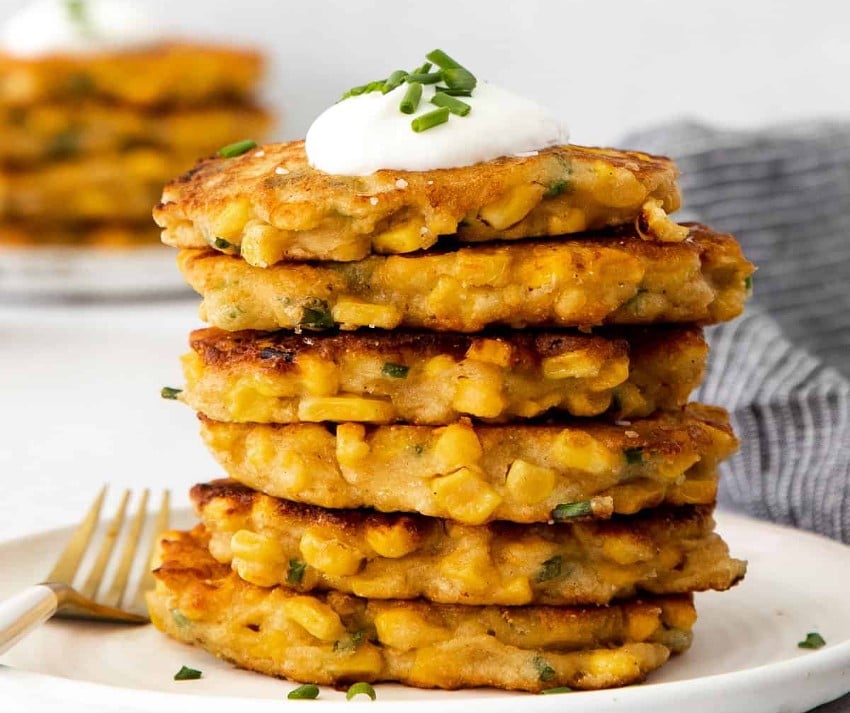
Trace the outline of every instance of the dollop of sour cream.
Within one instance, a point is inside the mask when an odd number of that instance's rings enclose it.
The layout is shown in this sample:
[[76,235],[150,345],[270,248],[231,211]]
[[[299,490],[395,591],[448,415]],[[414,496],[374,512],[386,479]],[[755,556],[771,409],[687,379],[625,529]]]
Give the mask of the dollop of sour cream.
[[411,127],[411,119],[438,108],[429,102],[435,91],[434,85],[424,85],[421,101],[415,115],[400,113],[399,106],[407,87],[406,83],[385,95],[378,91],[347,98],[330,107],[317,118],[307,132],[305,146],[309,164],[315,168],[331,174],[357,176],[368,175],[380,169],[419,171],[467,166],[504,156],[529,154],[554,145],[565,144],[568,140],[568,129],[535,102],[489,83],[479,82],[471,97],[458,97],[473,107],[466,117],[451,115],[448,122],[416,134]]
[[15,13],[0,30],[0,49],[9,54],[22,57],[32,57],[54,54],[87,54],[138,47],[156,42],[162,36],[162,26],[141,5],[124,0],[83,0],[79,3],[62,0],[36,0]]

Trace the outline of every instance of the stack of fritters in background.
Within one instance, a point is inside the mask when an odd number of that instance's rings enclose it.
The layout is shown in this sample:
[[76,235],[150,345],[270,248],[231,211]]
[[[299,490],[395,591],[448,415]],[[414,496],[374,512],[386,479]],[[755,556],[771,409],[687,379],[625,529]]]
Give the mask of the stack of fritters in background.
[[202,316],[214,326],[192,333],[181,399],[198,410],[204,439],[231,479],[195,486],[191,494],[203,525],[163,536],[150,609],[158,628],[250,669],[317,683],[392,680],[425,687],[489,686],[534,691],[556,687],[595,688],[636,682],[691,642],[694,591],[729,588],[746,570],[712,529],[718,464],[737,447],[725,411],[685,401],[702,376],[707,349],[698,325],[731,319],[743,309],[751,268],[733,238],[700,226],[679,227],[666,216],[679,205],[675,168],[668,160],[636,153],[561,147],[464,168],[416,173],[385,171],[359,178],[326,175],[308,167],[302,142],[264,147],[236,158],[207,160],[167,187],[155,214],[166,242],[182,248],[178,262],[189,283],[203,296]]
[[150,222],[150,206],[158,200],[164,183],[222,145],[250,135],[263,136],[271,123],[267,113],[253,103],[263,61],[256,53],[224,47],[178,43],[107,53],[21,58],[0,53],[0,219],[0,245],[71,245],[132,246],[157,244],[157,234]]

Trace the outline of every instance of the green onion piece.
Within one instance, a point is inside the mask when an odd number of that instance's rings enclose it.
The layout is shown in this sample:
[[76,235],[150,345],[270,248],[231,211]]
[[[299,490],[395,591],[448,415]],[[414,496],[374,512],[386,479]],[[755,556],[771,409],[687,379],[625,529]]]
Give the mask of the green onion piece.
[[65,8],[71,23],[75,25],[81,34],[90,37],[94,34],[89,15],[84,0],[65,0]]
[[551,184],[544,194],[544,198],[552,198],[557,196],[565,192],[568,186],[568,182],[564,180]]
[[402,84],[408,75],[407,71],[401,70],[396,70],[390,74],[389,78],[385,81],[381,89],[382,94],[386,94],[393,90]]
[[237,253],[237,254],[241,252],[241,248],[240,246],[220,237],[216,237],[213,241],[212,245],[215,248],[222,251],[226,251],[231,250]]
[[302,316],[300,322],[300,326],[312,329],[323,329],[332,328],[335,324],[334,320],[327,302],[323,300],[313,299],[308,302],[302,309]]
[[190,625],[191,623],[189,619],[177,608],[169,610],[173,620],[177,626],[182,628]]
[[396,363],[386,362],[383,366],[381,372],[383,376],[402,379],[407,377],[410,367]]
[[350,701],[356,696],[361,694],[369,696],[372,701],[376,700],[376,693],[372,685],[366,682],[357,682],[350,686],[346,694],[346,699]]
[[417,72],[407,75],[406,80],[409,83],[431,84],[435,84],[442,79],[442,72],[428,73],[421,73]]
[[593,514],[592,504],[590,500],[571,503],[559,504],[551,511],[551,517],[554,521],[559,522],[568,520],[574,518],[586,516]]
[[746,277],[744,281],[744,285],[747,296],[751,295],[753,291],[753,279],[751,275]]
[[417,109],[421,99],[422,91],[422,85],[417,83],[411,83],[408,86],[404,96],[399,106],[401,112],[405,114],[413,114]]
[[82,97],[92,94],[95,90],[96,86],[93,79],[90,75],[83,73],[75,73],[68,77],[66,85],[66,89],[68,93],[76,97]]
[[426,55],[426,58],[441,68],[445,69],[462,68],[462,66],[440,49],[435,49]]
[[633,465],[643,463],[643,447],[632,447],[630,448],[625,448],[623,451],[627,464]]
[[438,86],[434,88],[437,92],[441,92],[450,96],[456,96],[471,97],[473,91],[464,89],[456,89],[445,86]]
[[562,573],[562,556],[556,555],[543,562],[542,565],[535,578],[536,582],[540,583],[558,578]]
[[297,559],[289,559],[289,566],[287,576],[287,583],[293,585],[301,584],[307,566],[305,562]]
[[411,127],[415,132],[419,133],[444,123],[448,121],[450,114],[449,109],[442,107],[435,110],[419,116],[412,120]]
[[805,649],[819,649],[826,645],[825,639],[817,632],[808,632],[804,641],[798,642],[798,647]]
[[165,386],[166,387],[162,387],[160,394],[163,399],[176,400],[180,394],[183,390],[182,389]]
[[316,699],[319,695],[320,689],[314,684],[304,684],[292,690],[287,694],[287,698],[291,700],[311,700]]
[[76,130],[71,128],[60,132],[54,136],[49,145],[47,153],[48,157],[52,160],[64,159],[78,154],[80,149],[80,133]]
[[387,80],[385,79],[381,79],[351,88],[341,96],[340,101],[351,97],[382,90]]
[[458,89],[471,91],[474,90],[477,84],[477,80],[473,74],[464,68],[458,67],[456,68],[444,69],[443,74],[443,78],[447,86],[452,89]]
[[447,108],[453,114],[460,116],[465,116],[469,114],[471,110],[471,106],[467,103],[441,92],[437,92],[430,101],[434,105]]
[[433,66],[431,62],[426,62],[412,71],[411,74],[424,74],[429,72]]
[[541,690],[540,694],[546,695],[551,694],[558,694],[571,692],[574,690],[567,686],[562,686],[553,688]]
[[540,681],[544,682],[552,680],[555,676],[556,672],[545,658],[538,656],[533,659],[533,664],[538,674],[538,677]]
[[230,158],[237,157],[244,154],[252,149],[257,147],[258,145],[254,140],[243,140],[225,146],[219,149],[217,153],[218,156],[224,158]]
[[202,671],[190,668],[184,665],[173,677],[175,681],[186,680],[194,680],[202,678]]

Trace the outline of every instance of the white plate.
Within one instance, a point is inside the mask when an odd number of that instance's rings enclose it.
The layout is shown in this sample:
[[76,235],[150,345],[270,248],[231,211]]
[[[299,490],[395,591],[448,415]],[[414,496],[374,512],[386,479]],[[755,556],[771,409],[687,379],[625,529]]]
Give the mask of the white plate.
[[66,297],[83,298],[118,298],[171,295],[189,291],[175,264],[176,252],[164,246],[152,245],[148,247],[112,249],[53,247],[0,247],[0,296],[53,299]]
[[[606,691],[537,696],[482,690],[454,692],[424,691],[392,685],[377,685],[378,701],[371,706],[384,712],[439,713],[511,713],[518,706],[529,707],[535,713],[682,713],[799,713],[850,692],[850,548],[817,536],[721,512],[718,526],[735,554],[750,560],[748,579],[728,593],[707,593],[698,597],[699,620],[693,649],[672,661],[642,685]],[[280,711],[282,706],[303,705],[330,712],[346,702],[343,694],[324,687],[319,699],[308,704],[291,704],[284,699],[293,684],[235,669],[199,650],[168,640],[150,627],[127,628],[55,621],[28,637],[2,659],[0,690],[20,703],[20,710],[32,710],[33,700],[61,701],[65,710],[73,703],[112,711],[193,710]],[[0,596],[41,578],[68,535],[67,529],[0,544]],[[810,631],[818,631],[827,639],[827,647],[816,651],[799,649],[797,643]],[[172,675],[184,664],[204,671],[202,680],[173,682]],[[191,518],[182,512],[174,524],[181,526]]]

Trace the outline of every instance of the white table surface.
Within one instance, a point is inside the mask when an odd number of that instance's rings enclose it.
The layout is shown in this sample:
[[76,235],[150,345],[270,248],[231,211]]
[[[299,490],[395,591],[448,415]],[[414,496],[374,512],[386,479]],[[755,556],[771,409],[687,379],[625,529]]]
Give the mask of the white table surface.
[[188,331],[201,325],[196,316],[195,298],[149,304],[0,306],[0,471],[5,493],[0,500],[0,541],[78,521],[102,484],[112,485],[110,508],[123,488],[171,489],[174,506],[188,505],[187,489],[196,482],[220,476],[220,471],[200,441],[195,413],[178,402],[162,400],[159,394],[162,385],[182,385],[179,357],[186,350]]

